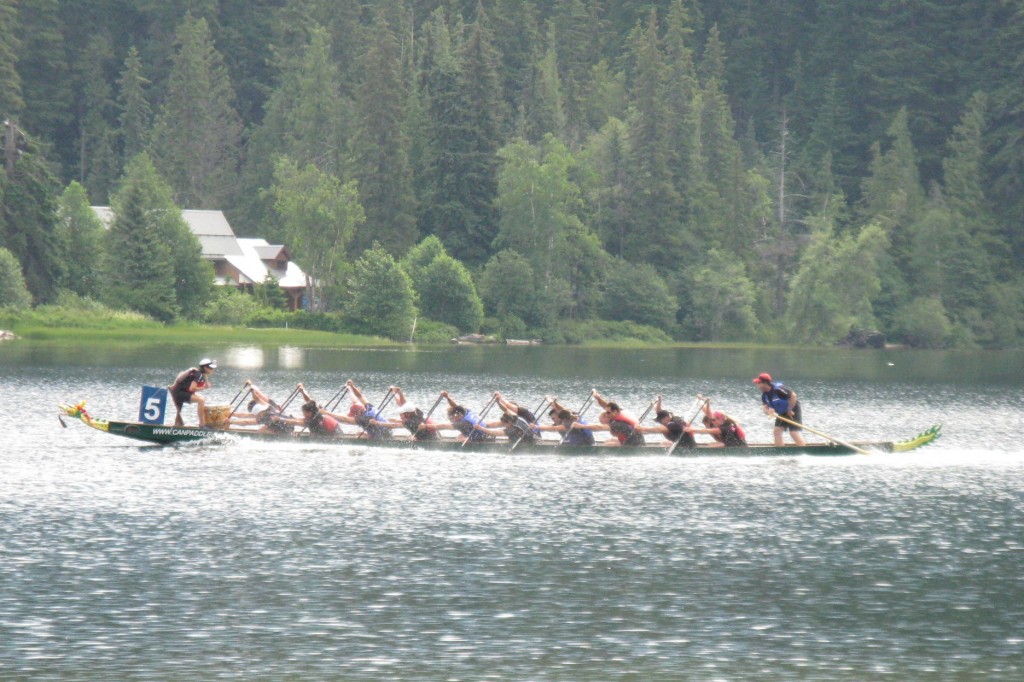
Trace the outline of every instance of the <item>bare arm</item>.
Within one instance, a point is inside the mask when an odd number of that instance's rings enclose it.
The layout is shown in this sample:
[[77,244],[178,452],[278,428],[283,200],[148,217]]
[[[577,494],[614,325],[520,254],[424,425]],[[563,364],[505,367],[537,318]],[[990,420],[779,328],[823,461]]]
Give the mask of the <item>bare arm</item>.
[[353,401],[365,407],[366,402],[360,389],[354,383],[350,378],[346,383],[349,389],[353,399]]

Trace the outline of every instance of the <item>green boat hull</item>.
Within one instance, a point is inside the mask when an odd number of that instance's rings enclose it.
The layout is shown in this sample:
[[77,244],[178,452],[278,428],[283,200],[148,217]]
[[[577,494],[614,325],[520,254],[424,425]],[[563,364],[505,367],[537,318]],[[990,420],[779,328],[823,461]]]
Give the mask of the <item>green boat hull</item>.
[[[508,441],[462,443],[454,439],[441,439],[433,441],[416,441],[408,439],[371,440],[353,435],[339,436],[318,436],[305,432],[294,434],[277,434],[245,429],[220,430],[189,426],[174,426],[91,419],[80,406],[60,405],[63,412],[100,431],[152,444],[166,445],[201,441],[243,439],[284,442],[315,442],[334,445],[419,451],[451,451],[507,453],[513,448]],[[846,456],[858,453],[847,444],[871,452],[907,452],[931,443],[939,437],[941,426],[936,425],[910,439],[901,441],[854,441],[844,444],[829,442],[817,442],[798,445],[751,444],[746,447],[727,448],[702,446],[688,449],[676,447],[672,456],[786,456],[801,455],[824,456]],[[650,443],[644,446],[604,446],[582,447],[560,446],[552,439],[533,444],[522,443],[513,449],[515,454],[604,455],[663,455],[669,448],[663,443]]]

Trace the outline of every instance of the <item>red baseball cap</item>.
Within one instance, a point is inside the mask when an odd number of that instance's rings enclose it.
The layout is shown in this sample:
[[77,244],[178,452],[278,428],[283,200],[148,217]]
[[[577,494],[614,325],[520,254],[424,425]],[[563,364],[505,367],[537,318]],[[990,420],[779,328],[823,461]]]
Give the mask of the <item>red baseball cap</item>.
[[762,373],[753,379],[752,383],[772,383],[772,378],[770,374],[766,373]]

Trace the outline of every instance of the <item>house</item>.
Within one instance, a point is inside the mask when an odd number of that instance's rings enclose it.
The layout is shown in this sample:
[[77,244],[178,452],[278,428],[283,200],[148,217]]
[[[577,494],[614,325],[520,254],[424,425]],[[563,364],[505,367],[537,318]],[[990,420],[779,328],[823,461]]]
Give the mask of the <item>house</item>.
[[[216,284],[223,286],[233,286],[251,293],[254,286],[264,282],[268,275],[274,277],[287,295],[289,311],[305,307],[306,275],[297,264],[293,263],[289,252],[284,245],[272,245],[260,238],[237,238],[222,211],[185,209],[181,215],[201,245],[202,256],[214,266]],[[108,226],[114,218],[112,209],[106,206],[92,206],[93,210],[104,224]]]
[[264,282],[268,276],[273,277],[288,296],[288,310],[295,310],[306,307],[304,301],[307,281],[305,273],[293,262],[286,247],[282,245],[272,245],[263,239],[253,238],[238,238],[237,243],[243,253],[239,255],[230,255],[225,258],[226,264],[224,270],[228,282],[233,281],[241,288],[251,292],[254,285]]

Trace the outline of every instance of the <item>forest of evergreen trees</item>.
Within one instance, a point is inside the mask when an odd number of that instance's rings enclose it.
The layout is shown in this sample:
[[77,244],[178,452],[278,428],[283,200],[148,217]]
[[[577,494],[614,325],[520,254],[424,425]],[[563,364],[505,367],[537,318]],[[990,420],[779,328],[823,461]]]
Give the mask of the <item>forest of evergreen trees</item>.
[[[237,233],[284,243],[315,282],[310,304],[350,330],[408,340],[417,324],[562,341],[643,332],[664,339],[829,345],[868,331],[917,347],[1019,347],[1024,331],[1024,0],[657,0],[373,0],[0,0],[0,114],[5,124],[0,186],[0,305],[50,304],[71,293],[162,320],[205,319],[221,297],[177,208],[225,209]],[[87,207],[110,204],[117,216],[107,231]]]

